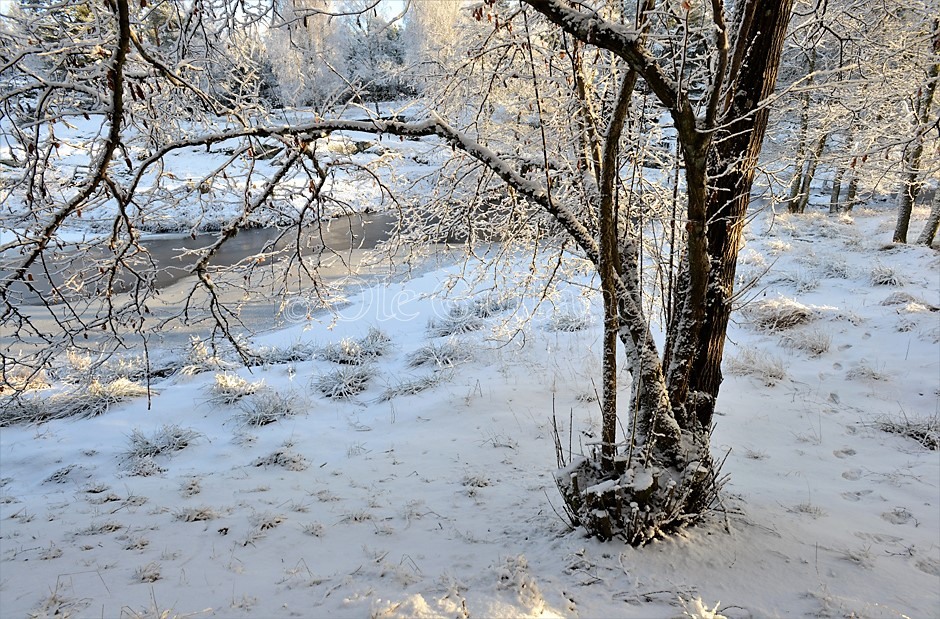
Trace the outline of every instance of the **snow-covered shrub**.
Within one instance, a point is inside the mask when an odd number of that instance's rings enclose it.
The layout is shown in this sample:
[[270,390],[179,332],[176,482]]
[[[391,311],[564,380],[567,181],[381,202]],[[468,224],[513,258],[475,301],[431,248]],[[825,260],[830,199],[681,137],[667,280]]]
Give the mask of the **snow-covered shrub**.
[[357,339],[345,338],[339,342],[327,345],[319,353],[320,358],[336,363],[351,365],[360,365],[384,354],[388,351],[391,341],[387,335],[374,327],[370,327],[369,331],[366,336]]
[[469,347],[462,345],[458,340],[451,338],[439,343],[431,342],[410,353],[407,357],[408,364],[412,367],[434,366],[439,367],[451,367],[459,363],[468,361],[473,357]]
[[744,310],[745,316],[757,327],[764,330],[774,331],[788,329],[812,321],[815,317],[814,311],[809,307],[791,299],[783,297],[776,299],[768,299],[749,304]]
[[220,514],[213,508],[206,506],[200,506],[198,507],[189,507],[178,510],[175,514],[176,520],[187,522],[203,522],[216,519]]
[[313,387],[326,397],[335,398],[346,398],[360,393],[366,389],[368,381],[373,377],[375,370],[370,366],[344,366],[332,371],[318,376],[313,379]]
[[760,379],[767,386],[773,386],[786,377],[786,370],[782,360],[766,352],[750,348],[742,348],[737,355],[726,358],[723,366],[728,373],[738,376],[754,376]]
[[828,351],[831,346],[831,336],[827,333],[818,329],[814,329],[807,331],[800,331],[788,333],[782,337],[781,342],[785,347],[805,352],[812,356],[818,356]]
[[217,404],[232,404],[247,396],[258,392],[264,388],[264,381],[257,381],[251,382],[242,377],[232,373],[219,373],[215,375],[213,384],[210,388],[210,401]]
[[245,425],[258,427],[270,424],[285,418],[299,414],[306,409],[305,403],[293,394],[284,396],[269,390],[259,393],[254,393],[246,397],[239,402],[240,413],[238,417]]
[[788,252],[792,250],[792,246],[787,242],[775,239],[771,241],[767,244],[768,250],[771,255],[777,255]]
[[134,577],[134,581],[145,583],[153,583],[161,579],[161,568],[159,564],[155,562],[151,562],[139,567],[135,570]]
[[442,316],[436,316],[429,321],[427,329],[429,337],[446,337],[483,329],[484,323],[480,316],[474,312],[472,308],[462,305],[454,305]]
[[883,306],[892,306],[901,305],[905,306],[904,310],[909,313],[923,311],[938,311],[940,309],[928,303],[924,300],[908,293],[898,291],[887,296],[880,304]]

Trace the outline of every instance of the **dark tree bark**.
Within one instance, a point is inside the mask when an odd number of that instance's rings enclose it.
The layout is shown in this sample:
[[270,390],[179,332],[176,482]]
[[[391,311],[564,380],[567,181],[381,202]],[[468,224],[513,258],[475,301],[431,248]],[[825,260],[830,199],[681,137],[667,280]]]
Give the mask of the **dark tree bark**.
[[690,368],[689,403],[699,424],[706,429],[710,428],[715,404],[722,378],[720,369],[731,306],[736,264],[755,169],[768,122],[769,108],[761,105],[773,92],[790,12],[791,3],[787,1],[775,2],[760,2],[751,23],[743,25],[737,43],[744,48],[745,59],[729,90],[731,98],[720,125],[727,128],[723,135],[716,136],[716,145],[707,165],[711,182],[707,211],[708,229],[708,251],[711,264],[703,322]]

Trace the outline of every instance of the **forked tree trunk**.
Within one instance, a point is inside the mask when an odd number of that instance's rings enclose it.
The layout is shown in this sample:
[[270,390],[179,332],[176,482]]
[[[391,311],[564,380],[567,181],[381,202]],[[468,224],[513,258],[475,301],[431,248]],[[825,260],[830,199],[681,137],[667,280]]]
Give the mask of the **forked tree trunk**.
[[[609,288],[617,292],[621,333],[633,375],[637,412],[627,449],[615,454],[612,468],[609,453],[574,459],[555,476],[572,519],[600,538],[619,536],[634,544],[642,544],[672,528],[680,527],[702,515],[715,498],[719,484],[710,451],[710,426],[721,377],[720,367],[730,310],[736,261],[758,154],[761,148],[770,110],[763,104],[772,92],[793,0],[766,3],[752,0],[738,4],[739,16],[730,30],[719,15],[715,20],[718,34],[718,79],[702,117],[696,118],[691,103],[656,69],[634,39],[596,19],[551,0],[525,0],[551,20],[583,41],[604,46],[624,58],[644,79],[672,114],[685,164],[687,195],[687,245],[674,294],[680,301],[668,330],[665,358],[661,361],[637,297],[639,283],[631,266],[622,266],[614,275],[608,270],[617,253],[608,254],[610,216],[603,209],[598,264],[605,290],[605,310],[610,311]],[[612,321],[605,319],[605,355]],[[727,46],[729,29],[735,36],[733,47]]]
[[793,212],[801,214],[805,212],[809,202],[811,191],[811,186],[813,181],[828,138],[828,133],[823,133],[818,139],[813,151],[810,155],[807,167],[801,182],[799,195]]

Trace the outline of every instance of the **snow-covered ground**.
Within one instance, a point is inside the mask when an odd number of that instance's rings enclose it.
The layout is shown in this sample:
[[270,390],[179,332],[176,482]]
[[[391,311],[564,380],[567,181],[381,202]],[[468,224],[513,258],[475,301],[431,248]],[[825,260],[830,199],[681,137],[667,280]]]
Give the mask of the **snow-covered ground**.
[[[893,212],[860,209],[850,217],[760,215],[751,223],[741,258],[741,282],[757,278],[731,328],[713,446],[730,478],[723,498],[728,512],[643,549],[589,539],[565,526],[552,474],[556,462],[550,430],[552,411],[576,448],[598,438],[599,415],[592,381],[599,379],[599,309],[594,301],[584,330],[558,332],[559,314],[542,307],[521,336],[508,343],[491,337],[513,317],[513,307],[494,306],[476,329],[441,338],[439,330],[449,325],[442,301],[429,297],[456,269],[433,271],[417,279],[364,290],[333,324],[312,321],[260,337],[255,344],[295,351],[300,360],[244,369],[178,375],[155,385],[155,394],[115,404],[97,417],[3,427],[0,436],[0,613],[4,617],[677,617],[795,617],[940,617],[940,451],[936,451],[940,392],[940,257],[930,248],[886,245]],[[364,367],[365,390],[346,398],[324,395],[332,388]],[[895,432],[929,425],[922,442]],[[337,363],[361,348],[365,364]]]

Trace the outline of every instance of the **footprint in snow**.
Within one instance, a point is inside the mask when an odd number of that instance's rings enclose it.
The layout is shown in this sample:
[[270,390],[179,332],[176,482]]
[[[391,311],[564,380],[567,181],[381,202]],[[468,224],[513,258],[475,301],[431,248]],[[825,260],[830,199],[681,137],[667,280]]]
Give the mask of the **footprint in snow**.
[[844,492],[840,494],[844,499],[849,501],[856,502],[860,501],[862,498],[872,494],[872,490],[863,490],[859,491],[854,491]]
[[885,520],[893,524],[900,525],[905,524],[913,520],[913,514],[903,507],[898,507],[889,512],[882,513],[881,517]]
[[842,473],[842,477],[847,480],[854,481],[859,480],[862,476],[864,472],[860,469],[851,469]]
[[854,449],[847,447],[839,449],[833,451],[833,455],[838,458],[843,459],[852,456],[856,455],[857,452]]
[[921,571],[930,575],[940,577],[940,562],[931,558],[924,558],[917,561],[914,565]]

